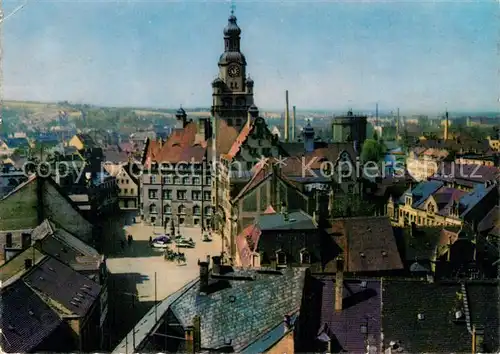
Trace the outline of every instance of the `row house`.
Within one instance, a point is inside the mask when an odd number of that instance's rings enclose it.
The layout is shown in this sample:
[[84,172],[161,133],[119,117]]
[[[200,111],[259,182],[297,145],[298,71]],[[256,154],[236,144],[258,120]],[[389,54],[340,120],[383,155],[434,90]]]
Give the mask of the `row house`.
[[476,225],[484,216],[484,210],[488,211],[498,204],[498,186],[496,181],[489,181],[482,184],[476,184],[471,192],[467,192],[459,189],[450,188],[445,186],[444,182],[435,180],[422,182],[414,187],[409,189],[397,200],[390,198],[387,205],[387,212],[394,225],[401,226],[408,226],[414,223],[419,226],[442,226],[449,225],[461,226],[465,221]]

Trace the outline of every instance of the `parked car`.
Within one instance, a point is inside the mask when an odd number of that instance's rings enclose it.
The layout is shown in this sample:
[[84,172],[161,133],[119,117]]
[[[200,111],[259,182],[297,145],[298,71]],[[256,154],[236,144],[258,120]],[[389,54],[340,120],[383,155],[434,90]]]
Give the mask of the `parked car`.
[[195,242],[191,239],[187,240],[183,239],[180,239],[176,240],[176,246],[180,248],[194,248],[195,246]]
[[157,237],[152,240],[151,245],[154,248],[166,248],[172,241],[169,235],[163,235],[158,237]]

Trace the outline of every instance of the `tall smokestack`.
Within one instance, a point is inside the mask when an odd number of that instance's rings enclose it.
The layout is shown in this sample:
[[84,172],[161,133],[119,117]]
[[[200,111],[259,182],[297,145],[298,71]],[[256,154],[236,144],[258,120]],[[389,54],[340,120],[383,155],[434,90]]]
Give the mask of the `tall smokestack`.
[[376,103],[376,124],[374,125],[378,126],[379,120],[378,121],[379,116],[378,107],[378,103]]
[[449,114],[447,110],[446,111],[445,116],[445,120],[444,135],[444,139],[445,141],[448,140],[448,135],[449,119]]
[[293,106],[292,117],[291,135],[291,141],[294,142],[296,137],[296,106]]
[[288,142],[289,140],[289,103],[288,90],[285,91],[286,99],[285,115],[284,132],[284,136],[285,142]]
[[397,138],[400,134],[400,117],[399,108],[397,108],[397,126],[396,124],[397,132],[396,131]]

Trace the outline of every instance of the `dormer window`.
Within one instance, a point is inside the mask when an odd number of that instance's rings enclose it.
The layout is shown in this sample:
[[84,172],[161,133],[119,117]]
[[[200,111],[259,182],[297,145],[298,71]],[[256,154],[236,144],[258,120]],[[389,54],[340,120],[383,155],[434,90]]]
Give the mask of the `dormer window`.
[[286,254],[282,250],[278,250],[276,253],[276,261],[278,266],[286,266]]
[[311,259],[310,254],[306,249],[302,249],[300,252],[300,256],[301,264],[309,264],[311,263]]
[[427,209],[428,213],[433,214],[435,212],[435,208],[433,204],[431,203],[429,203]]

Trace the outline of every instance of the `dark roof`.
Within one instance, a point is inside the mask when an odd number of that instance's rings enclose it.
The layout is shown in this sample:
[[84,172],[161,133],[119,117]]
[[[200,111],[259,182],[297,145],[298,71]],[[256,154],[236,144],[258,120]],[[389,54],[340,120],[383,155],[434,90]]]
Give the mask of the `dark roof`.
[[402,263],[393,229],[389,219],[383,216],[381,217],[357,217],[351,218],[335,219],[332,223],[339,223],[343,224],[343,233],[342,237],[336,237],[336,241],[341,243],[339,246],[344,250],[346,261],[347,271],[352,272],[370,272],[390,270],[399,270],[404,268]]
[[498,283],[479,283],[471,282],[466,284],[471,320],[472,324],[483,327],[485,331],[484,346],[485,344],[485,352],[498,352],[500,344],[500,326],[499,315],[500,317],[499,292]]
[[498,179],[500,176],[500,171],[497,167],[481,165],[459,164],[445,162],[441,163],[437,172],[430,178],[433,179],[449,182],[454,182],[460,185],[472,186],[476,183],[483,183],[487,181],[492,181]]
[[299,210],[300,211],[292,211],[288,213],[288,221],[285,217],[285,214],[281,213],[273,213],[263,214],[259,216],[257,223],[261,231],[276,230],[312,230],[317,228],[314,222],[312,217],[303,211]]
[[21,276],[26,271],[25,266],[25,260],[28,259],[32,260],[33,266],[47,257],[33,247],[29,247],[24,251],[18,254],[0,267],[0,282],[4,284],[15,276],[15,280]]
[[4,141],[10,149],[12,149],[24,147],[28,147],[29,145],[29,143],[27,139],[25,138],[8,138],[4,140]]
[[34,270],[24,277],[24,280],[27,284],[41,295],[49,298],[59,305],[56,309],[63,315],[69,315],[74,314],[81,317],[85,316],[98,297],[101,290],[101,286],[95,283],[68,266],[53,258],[49,258],[38,265]]
[[481,232],[487,232],[495,234],[500,234],[500,207],[498,206],[494,206],[479,223],[478,226],[478,231]]
[[[332,341],[332,352],[338,352],[343,351],[351,353],[361,353],[365,352],[366,346],[365,340],[367,335],[372,337],[375,341],[374,345],[379,349],[380,343],[381,317],[381,285],[379,281],[372,280],[364,281],[364,285],[360,280],[345,280],[343,287],[343,308],[341,312],[335,312],[335,278],[330,276],[318,277],[322,284],[321,308],[320,323],[321,328],[320,332],[324,332]],[[361,326],[366,325],[367,330],[366,334],[361,332]]]
[[427,261],[432,259],[437,245],[438,245],[441,237],[442,226],[435,227],[414,227],[413,230],[409,228],[394,228],[400,242],[401,254],[404,260],[408,261],[427,260]]
[[[388,347],[391,341],[398,342],[405,352],[416,353],[471,352],[471,339],[465,323],[457,324],[453,322],[456,308],[457,294],[462,290],[458,284],[449,284],[427,283],[415,281],[404,281],[386,280],[383,284],[383,300],[382,319],[385,347]],[[418,313],[423,314],[424,319],[418,320]]]
[[[172,304],[170,308],[183,327],[191,326],[194,316],[198,314],[201,318],[201,348],[219,348],[227,345],[226,340],[230,340],[234,351],[239,352],[255,342],[271,329],[282,323],[284,315],[296,313],[300,309],[306,272],[306,268],[290,268],[282,271],[265,273],[255,270],[233,269],[233,272],[225,274],[226,279],[215,280],[211,279],[215,288],[220,286],[220,290],[204,295],[199,295],[199,281],[194,285]],[[230,276],[247,277],[236,280],[231,280]],[[283,331],[279,334],[283,337]],[[253,280],[248,279],[253,276]]]
[[1,305],[0,327],[3,331],[0,335],[0,340],[2,351],[14,353],[31,352],[35,351],[38,345],[59,327],[62,322],[61,318],[31,289],[23,282],[23,281],[19,280],[13,284],[2,289],[1,294]]

